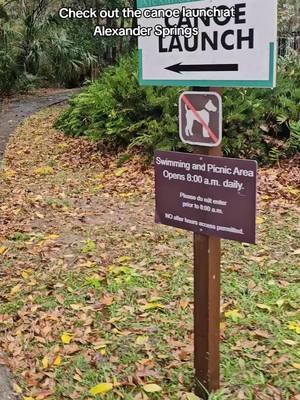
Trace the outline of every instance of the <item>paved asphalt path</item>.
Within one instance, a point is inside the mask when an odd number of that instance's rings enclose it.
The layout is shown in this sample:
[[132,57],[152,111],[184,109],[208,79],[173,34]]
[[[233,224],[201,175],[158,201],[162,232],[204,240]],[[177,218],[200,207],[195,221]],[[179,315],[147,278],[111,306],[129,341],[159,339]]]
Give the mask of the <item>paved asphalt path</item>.
[[1,102],[0,103],[0,159],[2,158],[8,141],[11,134],[13,134],[17,127],[23,119],[44,108],[67,101],[74,93],[78,92],[78,88],[73,90],[56,91],[50,94],[45,91],[45,93],[32,94],[15,98]]

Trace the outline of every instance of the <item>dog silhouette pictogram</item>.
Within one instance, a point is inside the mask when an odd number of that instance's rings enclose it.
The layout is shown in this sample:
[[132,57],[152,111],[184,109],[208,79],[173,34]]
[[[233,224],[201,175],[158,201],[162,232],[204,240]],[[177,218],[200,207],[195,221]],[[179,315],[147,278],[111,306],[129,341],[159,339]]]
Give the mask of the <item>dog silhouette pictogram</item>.
[[[199,121],[196,117],[193,111],[189,109],[187,105],[185,105],[186,113],[186,124],[185,133],[187,137],[189,136],[193,136],[194,134],[193,130],[194,122],[200,123]],[[217,111],[217,107],[213,104],[212,100],[209,100],[206,104],[202,110],[196,111],[199,116],[206,124],[209,128],[210,118],[210,114],[211,112],[215,112]],[[203,137],[208,138],[210,137],[208,130],[203,126],[202,127]]]

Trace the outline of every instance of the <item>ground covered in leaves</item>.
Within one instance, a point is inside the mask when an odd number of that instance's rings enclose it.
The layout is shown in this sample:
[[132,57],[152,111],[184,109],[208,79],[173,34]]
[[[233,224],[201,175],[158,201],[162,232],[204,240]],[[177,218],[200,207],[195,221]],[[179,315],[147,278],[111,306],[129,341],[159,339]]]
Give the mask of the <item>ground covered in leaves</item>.
[[[113,155],[88,142],[65,137],[51,127],[60,109],[50,109],[30,118],[18,130],[7,151],[4,168],[1,172],[0,205],[1,212],[0,245],[0,362],[8,364],[16,378],[15,390],[23,400],[91,399],[95,398],[137,400],[156,399],[193,400],[192,329],[192,235],[183,231],[155,225],[153,221],[153,171],[136,156],[129,158],[125,154]],[[258,221],[258,246],[251,246],[224,241],[222,269],[222,389],[210,398],[217,400],[300,400],[299,357],[300,318],[299,313],[299,180],[299,162],[298,158],[272,169],[265,169],[260,172],[260,192]]]

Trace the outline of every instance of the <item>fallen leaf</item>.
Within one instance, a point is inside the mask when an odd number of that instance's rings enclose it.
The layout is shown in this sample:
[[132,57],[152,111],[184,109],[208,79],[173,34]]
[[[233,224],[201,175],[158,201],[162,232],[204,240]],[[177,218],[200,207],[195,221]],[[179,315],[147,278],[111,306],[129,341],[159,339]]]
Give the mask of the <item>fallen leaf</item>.
[[61,336],[61,341],[66,345],[70,344],[72,340],[74,335],[70,333],[66,332],[64,332]]
[[20,292],[21,288],[21,285],[17,285],[15,286],[11,289],[10,294],[13,295],[19,292]]
[[49,359],[46,355],[42,360],[42,365],[44,369],[47,369],[49,366]]
[[29,273],[26,271],[22,271],[21,275],[25,281],[26,280],[29,278]]
[[256,304],[256,307],[261,309],[266,310],[270,312],[272,311],[271,307],[265,304]]
[[46,166],[44,167],[36,168],[34,171],[35,174],[39,175],[44,176],[48,175],[53,174],[54,170],[52,167]]
[[61,236],[57,234],[51,234],[46,236],[42,239],[45,240],[55,240],[59,238]]
[[298,363],[293,363],[292,366],[297,369],[300,369],[300,364]]
[[0,249],[0,255],[4,255],[7,250],[8,250],[7,247],[1,246]]
[[281,307],[285,304],[286,300],[284,299],[280,299],[276,301],[277,306],[280,307]]
[[101,383],[91,388],[89,391],[90,394],[96,396],[94,395],[100,394],[104,394],[109,392],[112,391],[113,387],[114,386],[110,383]]
[[36,400],[43,400],[53,395],[54,394],[54,390],[52,389],[48,390],[43,390],[39,392],[36,398]]
[[148,303],[144,306],[142,306],[142,308],[144,311],[148,310],[159,309],[163,309],[166,307],[162,304],[158,303]]
[[298,334],[300,334],[300,322],[298,321],[291,321],[288,326],[289,329],[294,331]]
[[62,360],[61,356],[57,356],[54,361],[53,364],[55,366],[60,366],[62,362]]
[[284,343],[290,346],[294,346],[297,345],[297,342],[287,339],[286,339],[282,341],[284,342],[282,343]]
[[238,311],[240,310],[235,309],[233,310],[231,310],[224,313],[226,314],[224,314],[226,318],[229,318],[236,322],[237,321],[244,316]]
[[263,224],[265,221],[265,219],[261,217],[257,217],[256,220],[256,222],[259,226],[259,224]]
[[138,336],[135,343],[138,345],[144,345],[148,342],[149,338],[148,336]]
[[143,390],[147,393],[154,393],[162,391],[162,389],[159,385],[155,384],[147,384],[143,386]]
[[186,399],[189,400],[201,400],[199,397],[192,393],[187,393],[186,395]]
[[259,337],[266,338],[266,339],[271,337],[271,335],[266,331],[260,330],[256,330],[255,329],[254,334]]
[[22,389],[20,386],[14,383],[13,385],[13,389],[16,394],[21,394],[23,390]]
[[128,168],[120,168],[116,170],[115,175],[117,177],[121,177],[124,173],[128,171]]
[[77,304],[71,304],[70,306],[73,310],[78,311],[82,309],[83,307],[83,305],[79,303]]
[[127,262],[129,262],[131,259],[131,257],[127,256],[122,256],[118,258],[118,262],[122,263]]

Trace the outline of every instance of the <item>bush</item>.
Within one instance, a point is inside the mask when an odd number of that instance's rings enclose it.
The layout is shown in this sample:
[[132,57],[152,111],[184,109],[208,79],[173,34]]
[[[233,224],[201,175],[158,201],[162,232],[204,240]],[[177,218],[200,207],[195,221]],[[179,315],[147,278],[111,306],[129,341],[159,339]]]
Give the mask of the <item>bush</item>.
[[103,74],[100,79],[91,85],[82,93],[71,101],[71,106],[55,124],[66,133],[75,136],[85,135],[98,140],[105,140],[123,145],[140,146],[147,152],[151,152],[156,147],[169,149],[178,147],[179,143],[176,135],[177,127],[177,106],[180,89],[169,88],[140,87],[138,83],[136,58],[128,56],[123,58],[117,66],[108,68]]
[[[66,134],[74,136],[87,136],[97,140],[119,144],[132,147],[137,145],[146,152],[151,154],[155,148],[164,149],[182,149],[187,147],[180,142],[178,135],[178,99],[182,88],[154,87],[150,86],[144,87],[139,87],[137,72],[137,56],[126,56],[120,60],[119,64],[106,70],[98,81],[94,83],[71,101],[71,106],[62,114],[57,122],[56,127],[63,130]],[[292,56],[287,59],[280,60],[278,86],[275,90],[259,89],[227,89],[223,91],[224,111],[224,135],[223,148],[226,155],[252,157],[263,163],[274,162],[280,157],[290,156],[300,149],[300,124],[299,120],[300,110],[300,69],[298,56]]]
[[[16,63],[16,58],[19,52],[11,50],[11,44],[15,38],[16,35],[9,27],[4,24],[0,28],[0,96],[9,93],[13,90],[22,86],[22,82],[24,77],[20,72]],[[0,24],[3,17],[0,12]]]

